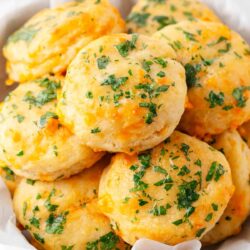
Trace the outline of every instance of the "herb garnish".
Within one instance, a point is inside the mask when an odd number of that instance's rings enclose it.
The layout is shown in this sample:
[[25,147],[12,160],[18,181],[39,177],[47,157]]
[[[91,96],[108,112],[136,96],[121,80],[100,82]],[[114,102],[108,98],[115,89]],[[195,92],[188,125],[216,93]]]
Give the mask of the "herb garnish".
[[119,237],[112,232],[110,232],[107,234],[102,236],[97,240],[92,242],[88,242],[86,246],[86,250],[95,250],[99,249],[104,250],[115,250],[117,249],[117,245],[119,242]]
[[219,163],[215,162],[214,161],[211,165],[206,177],[206,181],[210,181],[214,178],[215,181],[217,182],[220,178],[223,174],[224,176],[225,171],[224,166]]
[[157,30],[160,30],[165,27],[169,25],[176,24],[176,20],[172,17],[162,16],[156,16],[152,19],[155,21],[159,24],[159,28],[158,26]]
[[99,69],[106,69],[106,68],[110,61],[110,58],[106,56],[103,56],[97,59],[97,64]]
[[49,234],[62,234],[64,229],[64,225],[66,222],[66,216],[70,213],[67,211],[57,215],[56,215],[52,213],[49,215],[49,217],[46,222],[46,227],[45,231]]
[[214,91],[210,91],[209,94],[208,98],[206,98],[204,99],[210,103],[209,109],[210,108],[215,108],[217,106],[222,106],[224,103],[224,94],[223,92],[219,92],[217,95]]
[[138,27],[142,27],[146,26],[148,18],[149,18],[150,14],[148,13],[132,12],[129,16],[128,15],[127,22],[132,22],[136,23]]
[[134,34],[133,33],[131,41],[128,40],[122,43],[115,46],[118,51],[122,57],[127,57],[129,53],[129,51],[130,51],[136,48],[136,43],[138,39],[138,35]]

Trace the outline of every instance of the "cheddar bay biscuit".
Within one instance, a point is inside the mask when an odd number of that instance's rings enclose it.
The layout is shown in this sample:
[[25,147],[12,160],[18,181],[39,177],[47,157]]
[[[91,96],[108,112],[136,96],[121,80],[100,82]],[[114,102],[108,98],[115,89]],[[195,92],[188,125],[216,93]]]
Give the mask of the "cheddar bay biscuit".
[[250,212],[250,187],[249,183],[250,177],[250,151],[247,145],[241,138],[238,132],[234,131],[230,132],[228,131],[220,135],[215,138],[215,142],[212,146],[224,153],[229,163],[232,174],[233,183],[235,187],[235,191],[227,207],[219,221],[217,222],[215,227],[210,231],[201,239],[204,244],[213,244],[223,240],[231,236],[239,233],[242,225],[248,216]]
[[233,187],[229,165],[222,153],[212,148],[207,144],[187,135],[175,131],[167,140],[151,150],[137,155],[130,156],[123,154],[118,154],[114,156],[108,168],[104,170],[101,180],[99,190],[99,204],[101,211],[109,217],[115,226],[117,232],[124,240],[130,244],[134,244],[137,239],[146,238],[172,245],[195,238],[199,239],[216,224],[226,207],[233,192]]
[[133,153],[153,147],[170,135],[177,125],[183,112],[186,95],[185,73],[183,67],[174,60],[175,54],[172,48],[165,43],[142,35],[117,34],[103,37],[91,43],[82,50],[69,66],[58,107],[60,117],[63,123],[79,137],[81,141],[95,150],[105,150],[113,152],[120,152]]
[[219,134],[228,129],[236,128],[246,121],[250,118],[250,101],[249,97],[250,85],[250,59],[249,46],[239,35],[222,24],[209,22],[190,22],[186,21],[178,24],[167,27],[155,34],[155,37],[171,45],[176,51],[178,60],[183,64],[186,70],[186,79],[188,87],[188,94],[189,104],[180,123],[180,128],[190,134],[202,137],[207,134]]
[[106,0],[97,1],[95,0],[85,0],[66,3],[55,8],[42,10],[34,16],[22,27],[12,35],[9,38],[4,48],[4,54],[7,60],[7,71],[9,75],[10,84],[14,81],[23,82],[37,78],[49,73],[57,74],[61,74],[65,72],[68,65],[80,49],[93,40],[106,34],[115,33],[124,31],[124,22],[116,9]]
[[100,176],[104,166],[103,162],[99,162],[93,168],[86,170],[79,174],[68,179],[52,182],[38,182],[30,183],[24,179],[17,188],[14,198],[14,209],[18,220],[24,226],[43,249],[50,250],[54,250],[71,249],[75,250],[90,249],[108,249],[112,250],[125,249],[125,245],[121,241],[113,232],[108,218],[101,214],[97,205],[97,195]]
[[52,181],[58,178],[66,178],[81,171],[81,170],[92,166],[103,154],[93,152],[89,147],[82,145],[78,138],[72,134],[69,130],[61,125],[56,112],[57,98],[57,93],[61,88],[62,83],[61,79],[45,77],[37,80],[20,85],[7,96],[2,106],[0,114],[1,118],[0,127],[0,150],[4,161],[16,174],[27,178],[48,181]]

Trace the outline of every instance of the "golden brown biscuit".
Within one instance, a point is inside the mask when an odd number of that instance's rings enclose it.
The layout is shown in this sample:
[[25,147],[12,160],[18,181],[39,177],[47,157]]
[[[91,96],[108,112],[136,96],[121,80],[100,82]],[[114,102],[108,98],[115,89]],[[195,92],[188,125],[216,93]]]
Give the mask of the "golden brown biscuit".
[[197,0],[139,0],[132,10],[127,19],[127,28],[129,32],[133,33],[152,34],[166,26],[170,25],[175,24],[182,21],[189,20],[191,21],[199,19],[205,21],[210,21],[219,22],[218,17],[203,3]]
[[180,124],[180,128],[189,133],[195,135],[202,137],[207,134],[218,134],[230,128],[236,128],[250,118],[250,101],[249,97],[250,83],[250,52],[249,47],[243,39],[237,34],[222,24],[209,22],[190,22],[186,21],[175,25],[169,26],[156,33],[155,37],[171,45],[176,51],[178,60],[185,66],[188,89],[189,106],[186,110]]
[[210,231],[201,239],[204,244],[214,244],[240,232],[241,226],[248,216],[250,211],[250,187],[249,183],[250,177],[250,151],[247,145],[241,138],[238,132],[233,131],[231,132],[225,132],[215,138],[215,143],[211,145],[217,149],[224,153],[230,165],[231,170],[232,174],[233,183],[235,187],[235,191],[232,197],[229,202],[227,207],[219,221],[217,222],[215,227]]
[[56,78],[45,78],[47,77],[20,85],[8,95],[3,104],[0,113],[1,120],[0,125],[0,149],[3,154],[3,159],[11,169],[17,174],[27,178],[48,181],[52,181],[58,178],[66,178],[81,171],[82,169],[91,167],[104,153],[95,153],[89,147],[82,145],[78,138],[72,134],[69,130],[61,125],[56,113],[57,93],[60,89],[62,83],[60,79]]
[[123,32],[125,24],[117,10],[110,4],[108,0],[87,0],[83,1],[77,1],[63,4],[55,8],[42,10],[34,16],[22,27],[11,36],[9,38],[4,48],[4,54],[7,60],[7,71],[10,79],[9,84],[14,81],[23,82],[35,79],[49,73],[60,74],[65,72],[68,65],[80,49],[93,40],[106,34]]
[[144,238],[155,240],[172,245],[195,238],[199,239],[208,231],[212,228],[219,219],[227,205],[233,193],[233,187],[229,165],[222,153],[214,149],[207,144],[187,135],[175,131],[167,140],[150,151],[138,155],[130,156],[123,154],[117,154],[112,160],[108,168],[104,170],[101,180],[99,190],[99,204],[101,211],[110,218],[118,235],[120,235],[128,244],[134,244],[137,239]]
[[125,249],[124,245],[120,240],[113,232],[108,219],[99,212],[96,201],[100,176],[103,169],[103,162],[99,162],[93,168],[86,170],[78,175],[65,180],[56,181],[52,183],[44,182],[38,182],[30,183],[24,179],[17,188],[14,197],[14,209],[18,220],[31,234],[34,239],[46,250],[55,250],[70,249],[74,250],[91,249]]
[[178,124],[184,109],[186,94],[185,73],[182,66],[170,58],[175,58],[175,54],[172,48],[165,43],[142,35],[117,34],[103,37],[91,43],[82,50],[69,66],[58,107],[61,120],[67,126],[87,145],[96,150],[105,150],[113,152],[122,152],[131,153],[148,149],[156,145],[169,136]]

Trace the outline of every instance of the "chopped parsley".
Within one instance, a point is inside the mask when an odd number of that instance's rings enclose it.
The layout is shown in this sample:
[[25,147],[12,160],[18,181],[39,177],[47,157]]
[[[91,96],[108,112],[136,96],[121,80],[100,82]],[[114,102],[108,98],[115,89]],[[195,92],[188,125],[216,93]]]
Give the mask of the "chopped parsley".
[[92,129],[91,132],[93,134],[100,133],[101,131],[99,127]]
[[167,177],[153,184],[156,186],[162,186],[164,184],[169,183],[173,183],[173,182],[172,178],[168,175],[165,176]]
[[150,124],[153,122],[153,118],[157,116],[157,108],[156,104],[152,102],[152,99],[159,96],[161,94],[159,93],[166,92],[170,86],[164,85],[157,87],[156,88],[155,84],[139,84],[135,86],[136,89],[141,90],[144,92],[141,96],[144,99],[148,97],[151,100],[148,102],[143,102],[139,103],[139,106],[145,108],[146,108],[150,111],[146,114],[145,119],[145,123]]
[[7,43],[16,43],[20,41],[30,42],[36,35],[38,33],[39,29],[37,29],[33,26],[29,25],[31,26],[27,26],[20,29],[14,33],[8,38]]
[[118,236],[113,233],[114,232],[110,232],[107,234],[102,236],[97,240],[92,242],[88,242],[86,246],[86,250],[95,250],[99,249],[104,250],[118,250],[117,245],[119,242],[120,241]]
[[24,151],[22,150],[20,151],[15,155],[20,157],[24,155]]
[[53,212],[57,210],[58,206],[58,205],[51,204],[51,199],[53,195],[54,197],[56,190],[54,189],[53,188],[49,195],[44,204],[45,208],[46,207],[49,212]]
[[160,30],[165,27],[169,25],[176,24],[176,20],[172,17],[162,16],[156,16],[152,19],[155,21],[159,24],[159,28],[158,26],[157,30]]
[[162,66],[162,68],[166,68],[167,66],[167,60],[166,62],[163,58],[157,57],[159,58],[155,58],[154,61],[156,63]]
[[144,60],[142,63],[143,70],[144,69],[146,72],[150,72],[151,68],[150,66],[154,63],[152,61],[148,61]]
[[198,42],[197,41],[195,37],[195,34],[189,33],[191,32],[183,31],[184,34],[187,40],[192,41]]
[[219,49],[218,52],[221,53],[226,53],[230,50],[232,46],[231,43],[226,43],[226,48],[224,49]]
[[110,58],[106,56],[103,56],[97,59],[97,64],[99,69],[106,69],[106,68],[110,61]]
[[182,143],[181,146],[180,150],[183,152],[186,157],[188,157],[188,156],[190,152],[190,146],[184,143]]
[[196,237],[201,237],[204,232],[205,232],[206,228],[203,228],[199,229],[196,233]]
[[153,170],[155,171],[153,172],[161,173],[167,175],[167,171],[161,167],[159,166],[154,166]]
[[198,86],[197,85],[197,74],[200,72],[201,68],[199,64],[197,65],[192,65],[188,63],[183,67],[185,67],[186,79],[187,85],[189,88],[194,87]]
[[200,167],[202,166],[202,163],[200,159],[198,159],[193,163],[196,165]]
[[142,27],[146,26],[148,18],[151,16],[149,15],[151,14],[147,13],[134,12],[130,14],[127,19],[128,22],[132,22],[136,24],[138,27]]
[[218,205],[214,203],[211,204],[211,205],[214,211],[218,211]]
[[169,45],[176,51],[181,49],[182,47],[183,49],[183,46],[180,41],[176,40],[177,41],[172,41],[174,42]]
[[183,176],[190,173],[190,171],[185,164],[184,166],[182,166],[178,174],[178,176]]
[[250,90],[250,86],[246,87],[239,87],[234,89],[232,93],[232,95],[235,99],[237,102],[236,106],[241,108],[244,107],[245,107],[247,99],[244,95],[244,92],[248,90]]
[[178,219],[180,220],[177,220],[171,223],[177,226],[183,223],[183,219]]
[[214,161],[211,165],[206,177],[206,180],[207,182],[212,180],[214,178],[215,181],[217,182],[220,178],[223,174],[224,176],[225,171],[224,167],[219,163],[215,162]]
[[199,199],[199,195],[196,191],[197,185],[198,187],[198,182],[195,180],[188,182],[184,182],[183,184],[179,185],[179,191],[177,195],[178,207],[180,209],[184,208],[189,209],[187,208],[191,207],[192,203],[198,200]]
[[150,210],[150,213],[154,215],[155,216],[160,216],[165,215],[167,214],[167,210],[171,207],[170,204],[166,204],[165,206],[161,205],[162,206],[154,205],[154,206],[152,210]]
[[37,96],[34,96],[32,92],[30,91],[28,91],[25,95],[23,100],[26,102],[28,102],[30,106],[34,105],[35,106],[40,107],[49,102],[56,100],[57,96],[57,89],[61,88],[61,83],[47,78],[37,80],[38,84],[39,82],[39,86],[45,88],[45,89],[40,92]]
[[210,103],[209,109],[210,108],[215,108],[217,106],[222,106],[224,103],[224,94],[223,92],[219,92],[217,95],[215,92],[211,91],[210,90],[208,98],[206,98],[204,99]]
[[138,158],[144,169],[150,167],[151,158],[151,154],[149,153],[143,153],[139,155]]
[[67,211],[57,215],[56,215],[52,213],[49,215],[49,217],[46,222],[46,230],[45,228],[46,233],[51,234],[62,234],[64,229],[64,225],[66,222],[66,216],[67,216],[69,212]]
[[38,233],[34,233],[33,235],[36,240],[42,244],[46,243],[45,242],[44,238],[41,237]]
[[39,229],[40,227],[40,219],[37,219],[37,218],[33,216],[29,221],[32,226],[34,226],[34,227]]
[[118,51],[122,57],[127,57],[129,53],[129,51],[130,51],[136,48],[136,43],[138,39],[138,35],[134,34],[133,33],[131,41],[128,40],[122,43],[115,46]]
[[24,218],[26,215],[28,205],[26,201],[23,203],[23,207],[22,212]]
[[28,179],[26,179],[26,183],[33,186],[36,182],[36,180]]
[[162,78],[166,76],[165,72],[161,71],[157,73],[157,76],[161,78]]
[[61,250],[73,250],[74,245],[68,246],[62,245],[61,248]]
[[139,199],[138,201],[140,206],[143,206],[147,204],[149,202],[142,199]]
[[103,81],[102,86],[105,85],[110,85],[112,89],[113,90],[115,91],[119,89],[128,79],[128,77],[118,77],[117,79],[115,75],[109,75],[107,79]]
[[14,181],[15,179],[15,174],[9,167],[5,166],[6,167],[1,167],[5,172],[5,179],[10,181]]
[[210,213],[206,216],[205,221],[208,222],[212,219],[213,215],[213,213]]
[[49,112],[47,112],[43,115],[40,117],[40,127],[43,128],[46,124],[49,119],[53,119],[58,120],[59,118],[57,114],[53,112],[47,111]]
[[229,40],[225,37],[222,36],[218,38],[219,39],[214,42],[208,44],[209,47],[216,45],[224,41]]
[[16,116],[18,123],[22,123],[24,121],[25,117],[23,115],[17,114]]
[[138,160],[140,161],[141,166],[139,170],[137,169],[140,167],[134,166],[134,165],[130,167],[130,170],[134,171],[138,170],[138,171],[134,173],[133,178],[134,186],[131,190],[130,188],[130,192],[134,192],[143,191],[148,188],[148,184],[142,181],[142,179],[146,172],[145,170],[150,167],[151,158],[151,154],[149,153],[143,153],[138,156]]

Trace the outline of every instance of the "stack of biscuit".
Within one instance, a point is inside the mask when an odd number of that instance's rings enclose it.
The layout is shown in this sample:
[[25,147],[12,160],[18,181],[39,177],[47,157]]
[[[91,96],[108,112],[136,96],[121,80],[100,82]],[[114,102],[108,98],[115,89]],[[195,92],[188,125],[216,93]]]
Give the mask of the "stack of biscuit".
[[198,238],[205,245],[215,244],[239,232],[250,212],[250,46],[236,33],[223,24],[210,9],[196,0],[138,0],[125,22],[118,11],[106,0],[76,0],[51,9],[45,9],[34,16],[22,27],[9,37],[3,49],[7,61],[8,85],[18,83],[17,88],[9,93],[0,107],[0,172],[13,196],[13,204],[17,219],[23,230],[27,230],[31,236],[32,242],[39,250],[117,250],[130,249],[138,239],[145,238],[171,245]]

